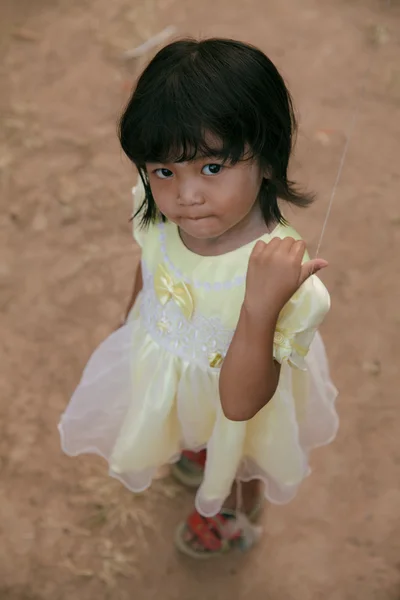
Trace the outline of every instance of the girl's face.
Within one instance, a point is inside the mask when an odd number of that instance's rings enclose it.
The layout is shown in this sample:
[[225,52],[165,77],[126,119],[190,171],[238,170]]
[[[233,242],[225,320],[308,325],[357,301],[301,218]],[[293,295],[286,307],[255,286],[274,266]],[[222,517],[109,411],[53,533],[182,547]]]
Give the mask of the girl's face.
[[219,238],[243,222],[253,221],[253,212],[255,220],[263,220],[259,210],[254,211],[263,176],[263,172],[255,159],[246,159],[233,165],[224,163],[216,158],[198,157],[192,161],[179,163],[148,163],[146,166],[153,197],[160,211],[190,237],[203,240]]

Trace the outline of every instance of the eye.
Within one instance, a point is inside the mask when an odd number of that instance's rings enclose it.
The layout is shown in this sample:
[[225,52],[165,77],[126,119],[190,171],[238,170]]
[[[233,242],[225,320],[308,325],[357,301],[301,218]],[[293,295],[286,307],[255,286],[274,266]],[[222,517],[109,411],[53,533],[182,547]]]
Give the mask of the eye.
[[208,164],[203,167],[202,172],[203,174],[208,175],[215,175],[219,174],[222,170],[223,166],[219,164],[211,163],[213,164]]
[[159,168],[154,171],[155,174],[158,178],[163,179],[171,178],[173,175],[172,171],[166,168]]

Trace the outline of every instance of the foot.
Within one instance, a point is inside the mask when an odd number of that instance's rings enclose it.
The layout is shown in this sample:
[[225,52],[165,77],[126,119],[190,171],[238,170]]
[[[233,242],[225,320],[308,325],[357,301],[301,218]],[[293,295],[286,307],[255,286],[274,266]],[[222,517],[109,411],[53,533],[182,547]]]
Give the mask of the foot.
[[260,516],[263,502],[259,500],[248,515],[239,514],[234,510],[225,508],[214,517],[207,518],[194,511],[187,520],[178,527],[176,538],[176,545],[181,552],[193,558],[210,558],[224,554],[236,548],[246,550],[250,548],[257,542],[260,533],[259,528],[251,524]]
[[191,488],[198,488],[203,480],[205,464],[207,454],[205,449],[197,453],[189,451],[183,451],[178,462],[174,464],[171,471],[173,476],[181,483]]
[[186,522],[181,524],[177,531],[176,540],[177,548],[183,553],[193,558],[199,559],[210,558],[224,554],[239,546],[242,538],[242,531],[237,525],[235,512],[227,509],[221,511],[219,514],[211,518],[204,517],[195,511],[190,515]]

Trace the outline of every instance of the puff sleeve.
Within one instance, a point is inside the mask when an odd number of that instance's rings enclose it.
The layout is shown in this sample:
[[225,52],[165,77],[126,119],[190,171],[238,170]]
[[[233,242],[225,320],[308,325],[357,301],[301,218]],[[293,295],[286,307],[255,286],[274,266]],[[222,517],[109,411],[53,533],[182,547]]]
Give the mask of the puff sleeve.
[[132,219],[133,227],[133,236],[137,243],[142,247],[144,242],[144,239],[146,232],[141,226],[140,219],[140,215],[136,215],[137,211],[141,206],[145,198],[145,191],[142,180],[139,176],[136,185],[132,188],[133,208],[133,215]]
[[306,370],[305,359],[316,332],[323,321],[330,308],[330,297],[327,290],[319,278],[314,275],[305,282],[282,310],[279,317],[274,338],[274,358],[278,363],[288,362],[291,366],[302,370]]

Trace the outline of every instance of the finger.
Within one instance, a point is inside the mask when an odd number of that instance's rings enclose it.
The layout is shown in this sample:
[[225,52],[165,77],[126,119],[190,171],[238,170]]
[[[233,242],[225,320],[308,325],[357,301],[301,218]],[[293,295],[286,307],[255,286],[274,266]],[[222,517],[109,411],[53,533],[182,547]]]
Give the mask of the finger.
[[282,239],[278,237],[271,238],[273,239],[269,241],[267,245],[268,247],[269,248],[273,250],[279,248],[282,242]]
[[294,244],[292,246],[290,251],[292,256],[297,259],[301,261],[302,261],[303,258],[306,250],[306,245],[304,241],[302,240],[296,240]]
[[256,256],[261,255],[265,248],[266,248],[267,244],[261,240],[259,240],[255,245],[252,251],[251,256]]
[[328,262],[323,259],[314,259],[303,264],[301,268],[300,285],[304,283],[309,277],[328,266]]
[[284,250],[290,253],[293,247],[296,243],[296,241],[294,238],[290,237],[287,237],[282,240],[280,247]]

